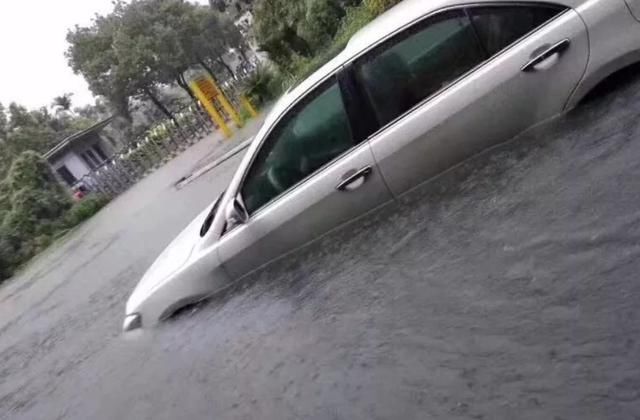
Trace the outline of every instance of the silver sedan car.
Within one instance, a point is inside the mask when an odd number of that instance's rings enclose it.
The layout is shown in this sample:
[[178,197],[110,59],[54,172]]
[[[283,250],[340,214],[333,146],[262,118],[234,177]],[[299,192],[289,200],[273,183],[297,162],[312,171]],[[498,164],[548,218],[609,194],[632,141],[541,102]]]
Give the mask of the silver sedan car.
[[284,96],[274,107],[246,154],[225,193],[186,228],[149,269],[127,302],[124,331],[153,325],[184,306],[206,298],[253,271],[388,202],[487,147],[504,142],[539,123],[568,111],[608,75],[640,60],[640,0],[556,0],[542,1],[472,0],[405,0],[358,32],[339,55]]

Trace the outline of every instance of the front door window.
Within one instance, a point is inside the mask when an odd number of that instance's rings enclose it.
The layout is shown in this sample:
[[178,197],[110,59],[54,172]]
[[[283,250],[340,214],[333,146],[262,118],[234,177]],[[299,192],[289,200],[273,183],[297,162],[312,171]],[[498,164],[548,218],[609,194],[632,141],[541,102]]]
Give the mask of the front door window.
[[305,179],[354,146],[354,140],[339,85],[334,79],[327,85],[313,93],[281,120],[269,136],[257,156],[248,174],[241,191],[246,208],[250,215],[269,203]]

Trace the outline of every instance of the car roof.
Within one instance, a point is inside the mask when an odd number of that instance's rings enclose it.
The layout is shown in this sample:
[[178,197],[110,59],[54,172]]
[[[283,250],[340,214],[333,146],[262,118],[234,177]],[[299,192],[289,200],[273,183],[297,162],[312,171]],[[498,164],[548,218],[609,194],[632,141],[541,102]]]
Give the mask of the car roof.
[[[310,89],[334,72],[341,66],[350,61],[364,50],[409,24],[432,12],[448,7],[468,4],[491,3],[541,3],[540,1],[530,0],[467,0],[404,0],[376,18],[361,29],[352,37],[343,51],[307,78],[284,94],[274,106],[264,125],[268,127],[285,110],[295,102]],[[549,3],[571,7],[575,7],[587,0],[555,0]],[[260,132],[257,137],[262,137]]]

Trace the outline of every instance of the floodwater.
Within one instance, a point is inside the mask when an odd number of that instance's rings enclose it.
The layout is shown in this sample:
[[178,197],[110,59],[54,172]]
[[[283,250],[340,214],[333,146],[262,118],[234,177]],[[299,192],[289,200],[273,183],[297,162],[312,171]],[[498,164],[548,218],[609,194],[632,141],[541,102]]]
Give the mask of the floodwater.
[[39,261],[0,292],[0,418],[23,419],[471,419],[639,419],[640,407],[640,81],[624,79],[611,92],[557,120],[464,163],[400,200],[253,275],[226,293],[185,312],[156,329],[124,336],[119,333],[126,297],[155,255],[223,187],[238,160],[232,160],[182,191],[164,190],[143,199],[134,193],[120,198],[65,244]]

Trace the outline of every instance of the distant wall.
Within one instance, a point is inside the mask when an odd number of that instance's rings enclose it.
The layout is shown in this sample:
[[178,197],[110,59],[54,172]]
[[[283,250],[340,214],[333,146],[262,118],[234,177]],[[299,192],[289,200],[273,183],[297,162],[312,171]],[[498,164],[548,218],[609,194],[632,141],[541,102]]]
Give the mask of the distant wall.
[[69,151],[62,156],[51,164],[55,171],[64,165],[73,175],[78,181],[84,176],[90,173],[91,171],[90,167],[77,155],[73,151]]

